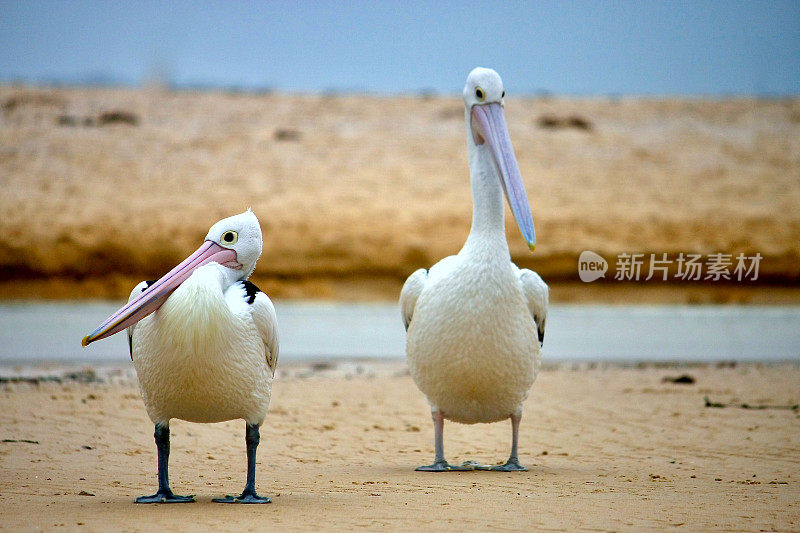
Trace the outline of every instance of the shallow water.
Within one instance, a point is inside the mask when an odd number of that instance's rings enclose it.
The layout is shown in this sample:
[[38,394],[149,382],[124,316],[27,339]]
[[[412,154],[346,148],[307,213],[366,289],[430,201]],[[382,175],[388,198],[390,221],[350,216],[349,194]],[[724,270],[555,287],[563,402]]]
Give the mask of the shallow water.
[[[604,306],[553,305],[548,316],[544,353],[545,361],[770,361],[800,359],[800,307],[724,306]],[[281,340],[281,360],[316,360],[358,358],[404,358],[404,332],[397,305],[380,303],[350,304],[346,303],[292,302],[276,302]],[[129,358],[126,336],[122,333],[82,349],[80,340],[119,307],[119,302],[32,302],[0,304],[0,363],[25,363],[45,361],[74,362],[123,362]]]

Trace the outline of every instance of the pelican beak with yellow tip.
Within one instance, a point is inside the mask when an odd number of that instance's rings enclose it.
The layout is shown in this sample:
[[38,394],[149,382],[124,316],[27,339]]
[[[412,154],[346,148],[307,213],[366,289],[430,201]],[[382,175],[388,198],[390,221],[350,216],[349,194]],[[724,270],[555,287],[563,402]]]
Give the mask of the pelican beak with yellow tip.
[[237,255],[235,251],[224,247],[211,240],[207,240],[195,252],[161,278],[151,285],[137,297],[121,308],[107,319],[91,333],[82,339],[82,346],[86,346],[95,341],[103,339],[134,325],[161,307],[173,291],[179,287],[198,268],[212,261],[225,266],[242,269],[237,260]]
[[532,253],[535,247],[535,230],[527,195],[513,148],[504,112],[503,98],[505,94],[501,86],[495,87],[489,79],[486,87],[479,86],[473,88],[468,85],[465,89],[465,98],[471,105],[468,117],[472,141],[476,148],[487,145],[501,182],[505,196],[522,234]]

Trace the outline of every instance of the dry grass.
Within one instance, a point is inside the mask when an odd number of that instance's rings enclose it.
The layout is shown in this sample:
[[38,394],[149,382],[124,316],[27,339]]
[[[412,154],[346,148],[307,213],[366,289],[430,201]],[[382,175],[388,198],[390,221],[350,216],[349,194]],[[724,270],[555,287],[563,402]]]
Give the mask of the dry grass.
[[[43,89],[0,87],[0,276],[3,295],[20,296],[16,283],[25,278],[33,290],[57,279],[86,295],[127,296],[132,280],[160,275],[194,249],[214,221],[252,206],[262,222],[265,243],[256,279],[281,296],[392,296],[409,272],[459,250],[469,229],[471,210],[462,108],[458,98],[398,98],[264,94],[185,93],[112,89]],[[537,253],[531,257],[512,220],[507,220],[512,255],[518,264],[534,268],[550,281],[576,280],[576,256],[586,248],[613,259],[619,252],[761,252],[761,279],[796,285],[800,272],[800,100],[586,100],[509,98],[506,104],[508,121],[537,225]],[[128,121],[105,120],[117,111],[128,113]],[[542,117],[557,118],[557,128],[542,126]]]

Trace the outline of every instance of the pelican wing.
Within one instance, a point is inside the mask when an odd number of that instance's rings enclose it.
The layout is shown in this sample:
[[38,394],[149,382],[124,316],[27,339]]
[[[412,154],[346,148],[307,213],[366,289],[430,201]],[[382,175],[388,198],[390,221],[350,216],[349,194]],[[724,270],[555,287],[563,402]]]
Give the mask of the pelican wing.
[[264,343],[266,350],[267,363],[274,375],[279,355],[279,347],[277,321],[275,309],[273,304],[268,296],[262,292],[252,283],[248,281],[244,281],[245,290],[247,295],[247,303],[249,304],[251,315],[260,336]]
[[543,345],[546,318],[549,304],[549,289],[547,285],[537,273],[527,269],[520,269],[518,274],[529,311],[537,325],[539,341]]
[[[130,295],[128,302],[129,303],[148,288],[152,284],[157,280],[148,280],[141,282],[135,286]],[[127,335],[129,348],[129,352],[131,360],[133,360],[132,347],[132,338],[135,326],[135,324],[126,329]]]
[[423,289],[428,278],[428,269],[420,268],[411,275],[406,281],[402,289],[399,302],[400,302],[401,314],[404,325],[407,331],[411,321],[417,300]]

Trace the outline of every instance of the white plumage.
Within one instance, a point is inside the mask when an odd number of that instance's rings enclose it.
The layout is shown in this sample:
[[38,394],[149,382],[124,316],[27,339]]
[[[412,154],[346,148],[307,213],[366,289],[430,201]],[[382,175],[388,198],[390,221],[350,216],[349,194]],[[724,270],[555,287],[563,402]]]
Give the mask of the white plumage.
[[533,224],[502,113],[503,86],[498,75],[489,69],[475,69],[469,76],[464,91],[471,178],[474,205],[472,229],[464,247],[457,255],[444,258],[429,270],[419,269],[406,280],[400,297],[401,314],[407,329],[407,359],[411,376],[430,403],[436,430],[436,462],[420,469],[439,471],[456,469],[444,460],[442,437],[442,419],[465,423],[493,422],[511,417],[513,430],[512,453],[503,470],[523,470],[516,458],[517,430],[522,407],[541,365],[540,345],[543,340],[548,301],[548,287],[535,272],[517,268],[511,261],[504,230],[504,191],[529,245],[533,248],[534,240]]
[[[261,425],[267,413],[278,350],[275,310],[269,298],[259,291],[250,305],[242,282],[236,282],[226,289],[222,285],[224,267],[211,262],[195,270],[189,279],[176,289],[159,310],[130,328],[132,357],[147,412],[154,423],[164,423],[173,418],[194,422],[217,422],[242,418],[248,423]],[[142,283],[132,292],[131,299],[140,294],[147,284]]]
[[245,420],[248,463],[247,485],[241,495],[214,500],[229,503],[266,503],[270,500],[255,493],[255,458],[260,436],[259,428],[266,416],[270,400],[272,382],[279,351],[276,315],[271,300],[247,279],[253,271],[262,249],[261,229],[256,216],[249,211],[221,220],[210,229],[202,246],[183,262],[157,281],[140,283],[132,292],[128,303],[82,340],[84,345],[109,336],[127,328],[130,349],[147,413],[155,425],[155,438],[158,450],[158,493],[137,498],[137,503],[192,502],[194,497],[173,495],[168,482],[169,424],[172,418],[204,423],[240,419]]
[[[537,308],[543,324],[546,312],[547,288],[535,272],[519,269],[509,261],[473,261],[463,252],[434,265],[429,272],[418,270],[408,280],[401,294],[404,309],[411,308],[412,314],[407,335],[407,360],[412,377],[435,411],[441,411],[445,418],[462,423],[493,422],[507,418],[519,411],[535,379],[541,363],[538,327],[530,308]],[[525,284],[534,288],[530,299],[525,291]],[[528,277],[539,280],[540,284],[523,282]],[[416,298],[413,293],[415,286],[419,287]]]

